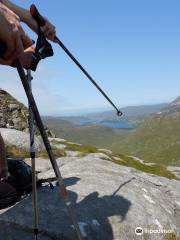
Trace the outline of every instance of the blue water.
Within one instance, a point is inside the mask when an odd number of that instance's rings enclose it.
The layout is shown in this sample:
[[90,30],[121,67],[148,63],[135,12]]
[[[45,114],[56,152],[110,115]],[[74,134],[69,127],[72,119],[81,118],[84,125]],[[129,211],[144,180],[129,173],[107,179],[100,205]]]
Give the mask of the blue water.
[[81,126],[96,125],[110,128],[115,129],[134,129],[136,126],[135,125],[130,123],[126,121],[114,121],[110,120],[98,121],[93,121],[89,120],[91,121],[83,121],[78,124]]
[[98,125],[110,128],[117,129],[132,129],[136,127],[135,125],[128,122],[118,121],[103,121],[101,122],[100,122],[96,125]]

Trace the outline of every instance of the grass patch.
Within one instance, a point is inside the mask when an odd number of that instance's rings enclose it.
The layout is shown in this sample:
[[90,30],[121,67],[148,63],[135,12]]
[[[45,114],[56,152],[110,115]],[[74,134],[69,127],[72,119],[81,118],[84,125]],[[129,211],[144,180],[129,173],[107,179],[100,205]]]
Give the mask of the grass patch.
[[111,161],[112,161],[117,164],[134,168],[136,169],[147,173],[156,175],[164,177],[171,179],[174,179],[179,180],[174,174],[167,170],[165,166],[161,165],[157,165],[157,164],[150,166],[144,164],[130,157],[120,154],[118,154],[117,157],[119,157],[119,160],[114,159],[113,155],[112,157],[111,155]]
[[166,240],[178,240],[175,233],[171,233],[169,234],[166,235]]
[[63,149],[53,148],[53,152],[56,158],[61,157],[65,157],[66,155],[66,151]]
[[[7,146],[6,147],[6,155],[10,157],[19,158],[29,158],[30,156],[30,152],[28,150],[24,149],[17,148],[17,147],[13,145],[9,145]],[[66,155],[66,153],[63,149],[53,148],[53,152],[56,158],[61,157],[67,156]],[[41,150],[43,151],[40,151],[36,153],[36,157],[47,158],[48,158],[48,154],[47,154],[46,150]]]
[[17,157],[25,158],[29,158],[30,156],[30,155],[29,151],[28,151],[24,149],[20,149],[13,145],[9,145],[7,146],[6,144],[6,155],[12,157],[19,158]]
[[96,146],[88,145],[82,145],[73,143],[58,141],[60,140],[52,140],[52,142],[51,140],[52,144],[62,144],[66,146],[64,150],[65,152],[65,150],[68,151],[77,151],[82,153],[82,156],[89,153],[96,153],[98,152],[98,148],[94,147]]
[[61,144],[66,145],[67,144],[66,140],[64,143],[64,141],[56,140],[52,140],[51,143],[54,144]]
[[65,150],[74,151],[78,151],[82,153],[97,153],[98,151],[99,150],[95,147],[90,145],[81,145],[66,143],[66,147]]

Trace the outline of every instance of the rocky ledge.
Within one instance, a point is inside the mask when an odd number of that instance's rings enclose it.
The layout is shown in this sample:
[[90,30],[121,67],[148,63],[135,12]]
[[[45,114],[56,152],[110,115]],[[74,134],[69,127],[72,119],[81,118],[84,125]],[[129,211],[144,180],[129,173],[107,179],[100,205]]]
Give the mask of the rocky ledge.
[[[27,132],[29,131],[28,120],[28,109],[25,105],[21,103],[16,99],[9,94],[9,93],[4,90],[0,89],[0,128],[14,129]],[[47,126],[45,126],[47,134],[51,137],[55,137],[55,134],[51,131],[49,130]],[[36,129],[36,134],[38,134],[38,132]]]
[[[108,156],[104,153],[91,153],[83,157],[75,156],[58,158],[57,162],[64,178],[65,184],[67,186],[70,198],[74,206],[78,222],[85,240],[127,240],[131,239],[158,240],[178,239],[180,236],[180,185],[179,181],[144,173],[129,167],[121,166],[109,161]],[[47,184],[38,189],[39,220],[40,240],[59,240],[63,239],[72,240],[76,239],[71,222],[70,221],[62,198],[59,194],[59,189],[53,181],[55,188],[52,190]],[[23,200],[12,207],[4,210],[0,212],[0,240],[27,240],[33,238],[32,228],[33,224],[33,219],[32,196],[30,195]],[[51,167],[49,160],[37,158],[36,162],[36,166],[39,173],[39,178],[49,178],[54,177],[54,173]],[[144,230],[142,235],[135,235],[135,228],[140,227]],[[30,164],[30,160],[25,160]]]

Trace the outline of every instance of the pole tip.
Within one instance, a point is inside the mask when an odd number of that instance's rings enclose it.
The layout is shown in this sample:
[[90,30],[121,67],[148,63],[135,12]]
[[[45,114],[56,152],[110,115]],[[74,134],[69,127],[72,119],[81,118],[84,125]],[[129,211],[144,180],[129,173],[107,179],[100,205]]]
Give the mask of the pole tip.
[[119,110],[117,112],[117,116],[120,117],[124,114]]

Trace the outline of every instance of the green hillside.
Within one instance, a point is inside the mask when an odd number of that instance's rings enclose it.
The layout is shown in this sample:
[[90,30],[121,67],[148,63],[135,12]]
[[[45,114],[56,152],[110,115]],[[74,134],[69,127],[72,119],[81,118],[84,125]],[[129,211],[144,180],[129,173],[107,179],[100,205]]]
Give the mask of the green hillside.
[[140,127],[135,130],[133,130],[131,134],[121,141],[113,143],[111,147],[114,151],[133,155],[138,157],[146,161],[154,162],[167,165],[173,164],[176,165],[180,165],[180,111],[172,111],[172,107],[164,111],[160,114],[157,114],[153,117],[145,121]]
[[180,165],[180,98],[178,98],[168,105],[159,112],[148,117],[144,118],[142,116],[142,111],[139,117],[135,116],[137,122],[139,121],[138,127],[134,130],[120,129],[113,129],[100,126],[93,125],[87,126],[78,126],[70,122],[62,120],[58,118],[48,118],[44,119],[45,123],[53,130],[58,137],[68,139],[66,140],[77,142],[84,144],[90,144],[96,146],[100,148],[107,148],[112,150],[117,153],[131,155],[138,157],[148,162],[152,162],[160,164],[169,165]]
[[43,119],[44,123],[48,125],[48,126],[56,135],[58,137],[67,139],[69,141],[77,142],[83,144],[90,144],[96,146],[100,148],[108,148],[110,147],[112,143],[119,142],[123,136],[124,137],[131,130],[112,129],[100,126],[93,125],[87,126],[81,126],[77,127],[77,126],[67,121],[59,119],[60,118],[47,118],[47,117]]

